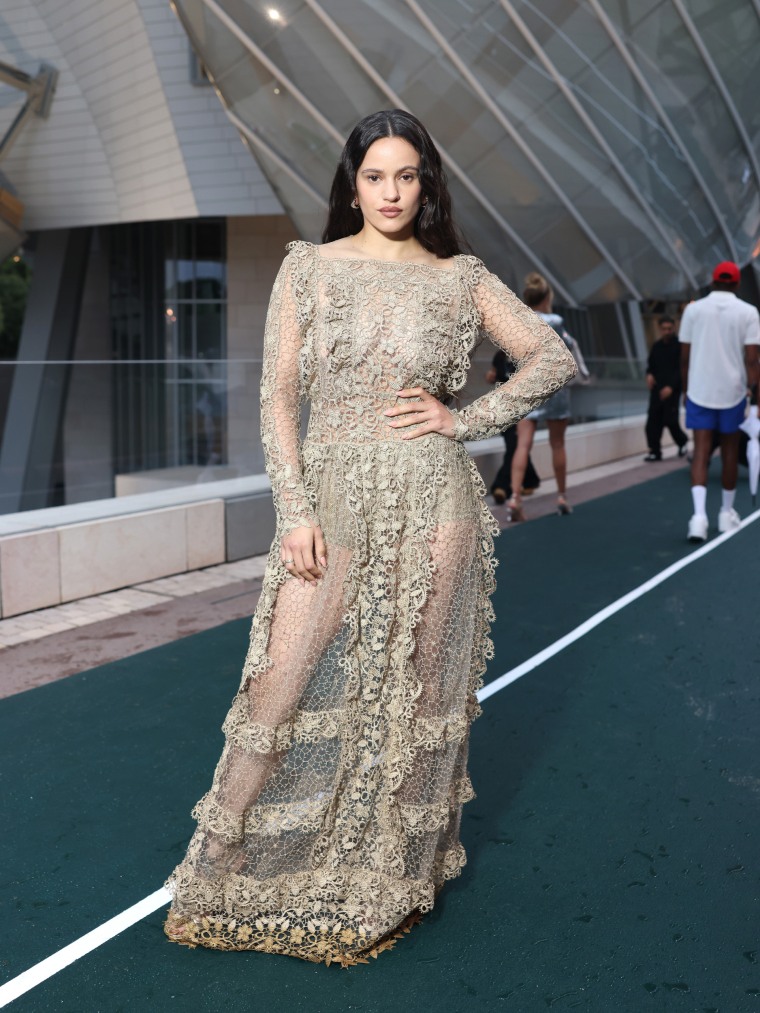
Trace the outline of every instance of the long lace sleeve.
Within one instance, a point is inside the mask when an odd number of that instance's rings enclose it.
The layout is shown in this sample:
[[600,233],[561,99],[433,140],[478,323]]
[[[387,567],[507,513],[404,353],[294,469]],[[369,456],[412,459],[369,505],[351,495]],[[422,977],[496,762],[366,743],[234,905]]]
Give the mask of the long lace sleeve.
[[494,275],[485,270],[481,269],[475,276],[471,293],[480,322],[481,331],[515,363],[516,371],[507,383],[498,386],[463,409],[453,412],[455,419],[455,438],[462,440],[479,439],[497,435],[522,418],[570,380],[577,372],[576,362],[559,335]]
[[261,434],[267,472],[271,483],[280,537],[297,526],[315,526],[317,522],[304,486],[301,462],[300,433],[300,410],[304,397],[300,360],[308,312],[304,289],[308,285],[301,250],[289,254],[283,262],[272,290],[265,328],[261,394]]

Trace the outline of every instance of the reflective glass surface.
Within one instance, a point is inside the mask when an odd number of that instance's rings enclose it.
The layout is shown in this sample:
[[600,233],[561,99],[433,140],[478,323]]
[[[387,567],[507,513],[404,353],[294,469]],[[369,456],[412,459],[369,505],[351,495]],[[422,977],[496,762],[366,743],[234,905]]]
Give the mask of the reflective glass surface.
[[111,374],[114,391],[115,455],[119,470],[125,473],[157,468],[219,464],[225,461],[226,322],[227,302],[225,243],[226,227],[224,219],[198,219],[118,226],[111,230],[111,322],[114,357],[120,364]]
[[363,114],[403,104],[422,119],[443,151],[461,224],[476,252],[514,287],[529,268],[544,270],[567,305],[692,292],[707,280],[714,261],[727,257],[748,263],[760,232],[759,107],[755,95],[760,9],[745,0],[688,0],[467,0],[217,0],[223,14],[203,0],[177,0],[179,15],[231,113],[241,122],[253,152],[304,238],[319,239],[329,187],[343,140]]
[[[20,509],[34,509],[263,474],[264,460],[258,433],[257,392],[261,381],[261,359],[253,357],[246,359],[207,360],[189,359],[37,363],[0,361],[0,439],[3,431],[3,402],[15,379],[43,371],[48,392],[58,388],[68,391],[59,450],[51,468],[30,466],[24,488],[32,502],[19,508],[15,496],[8,491],[20,476],[9,471],[0,476],[0,515]],[[571,388],[573,423],[620,418],[645,411],[647,395],[642,377],[643,363],[630,363],[612,347],[613,358],[587,360],[595,378],[589,386]],[[479,350],[461,401],[464,405],[490,389],[484,378],[494,350],[485,344]]]

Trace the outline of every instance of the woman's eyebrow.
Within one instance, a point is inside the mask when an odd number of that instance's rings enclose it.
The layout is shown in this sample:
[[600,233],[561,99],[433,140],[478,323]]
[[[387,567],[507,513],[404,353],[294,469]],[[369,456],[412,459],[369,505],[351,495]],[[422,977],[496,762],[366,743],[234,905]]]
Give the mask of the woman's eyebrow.
[[[400,172],[412,170],[412,171],[419,172],[419,166],[408,165],[400,168],[395,172]],[[361,170],[362,173],[367,173],[382,174],[384,170],[380,169],[372,168],[366,168]]]

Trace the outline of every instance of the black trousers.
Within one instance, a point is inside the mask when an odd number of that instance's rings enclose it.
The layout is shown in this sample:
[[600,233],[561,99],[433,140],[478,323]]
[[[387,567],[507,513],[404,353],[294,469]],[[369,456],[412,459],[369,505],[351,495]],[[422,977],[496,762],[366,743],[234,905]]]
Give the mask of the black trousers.
[[[508,497],[512,496],[511,477],[511,471],[512,461],[518,440],[516,426],[512,426],[502,434],[505,442],[505,455],[504,460],[492,484],[492,491],[496,488],[503,489]],[[529,456],[522,486],[527,489],[535,489],[539,487],[540,481]]]
[[646,436],[648,447],[653,454],[661,454],[661,440],[663,431],[666,427],[670,432],[675,443],[680,447],[685,446],[688,439],[687,435],[681,428],[678,415],[679,409],[679,396],[676,392],[664,400],[660,399],[658,390],[651,391],[646,426]]

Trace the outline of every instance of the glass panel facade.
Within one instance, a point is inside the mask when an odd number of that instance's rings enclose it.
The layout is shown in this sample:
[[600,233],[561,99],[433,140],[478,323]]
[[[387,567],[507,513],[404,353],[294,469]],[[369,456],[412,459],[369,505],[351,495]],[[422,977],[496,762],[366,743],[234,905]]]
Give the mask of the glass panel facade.
[[226,462],[226,222],[221,218],[119,226],[112,230],[111,309],[114,358],[125,365],[114,372],[115,440],[116,472],[122,474],[159,468],[220,465]]
[[[689,0],[687,23],[672,0],[420,0],[287,0],[262,6],[243,0],[220,0],[224,18],[202,0],[177,0],[178,13],[229,107],[253,135],[252,148],[285,206],[306,239],[319,238],[323,208],[342,141],[356,121],[373,110],[404,104],[424,121],[444,151],[458,214],[475,250],[512,285],[535,266],[553,277],[569,305],[692,293],[707,280],[714,261],[731,256],[748,263],[760,232],[760,183],[746,142],[758,149],[760,114],[753,86],[760,31],[757,6],[738,0]],[[620,56],[623,46],[634,66]]]

